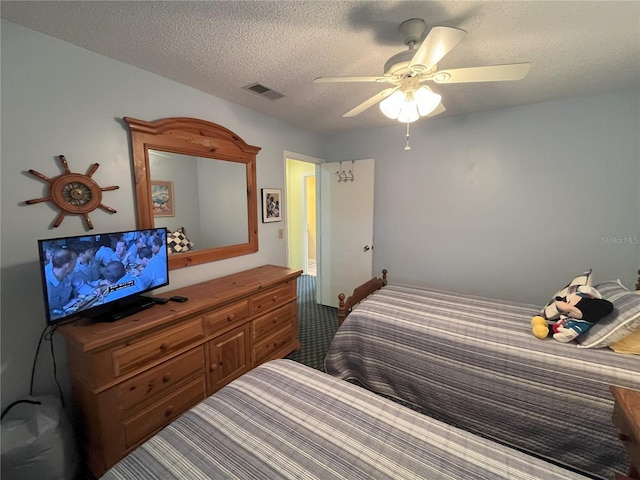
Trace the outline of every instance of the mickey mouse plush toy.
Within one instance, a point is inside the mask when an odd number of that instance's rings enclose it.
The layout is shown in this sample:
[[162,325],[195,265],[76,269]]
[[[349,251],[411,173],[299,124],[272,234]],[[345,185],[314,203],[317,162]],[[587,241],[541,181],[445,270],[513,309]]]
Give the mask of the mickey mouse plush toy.
[[610,314],[613,310],[613,305],[610,301],[602,299],[596,289],[591,289],[590,293],[574,293],[564,297],[556,297],[555,306],[561,314],[560,318],[550,329],[546,319],[541,316],[534,316],[531,322],[533,335],[543,340],[553,331],[553,338],[559,342],[566,343],[574,339],[589,330],[596,322]]
[[556,324],[552,326],[553,334],[553,338],[559,342],[566,343],[574,339],[588,330],[597,322],[608,315],[613,311],[613,305],[610,301],[599,298],[594,298],[588,295],[578,293],[571,294],[566,297],[556,297],[556,306],[562,314],[560,319]]

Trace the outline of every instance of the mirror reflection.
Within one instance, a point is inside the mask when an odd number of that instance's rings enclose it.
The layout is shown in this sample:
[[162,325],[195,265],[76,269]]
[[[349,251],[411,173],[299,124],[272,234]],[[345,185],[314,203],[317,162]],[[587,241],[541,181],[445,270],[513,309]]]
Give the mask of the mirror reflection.
[[[220,125],[199,119],[184,117],[166,118],[150,122],[129,117],[123,117],[130,129],[136,196],[136,204],[138,227],[144,229],[166,226],[172,233],[168,242],[177,253],[169,254],[169,269],[176,269],[258,252],[258,196],[256,190],[256,157],[261,147],[249,145],[235,133]],[[186,238],[180,231],[184,227]],[[196,244],[190,249],[190,243]]]
[[207,249],[245,243],[249,241],[246,172],[246,164],[149,149],[148,153],[153,207],[154,223],[156,227],[167,227],[171,232],[183,227],[187,237],[193,244],[193,250]]

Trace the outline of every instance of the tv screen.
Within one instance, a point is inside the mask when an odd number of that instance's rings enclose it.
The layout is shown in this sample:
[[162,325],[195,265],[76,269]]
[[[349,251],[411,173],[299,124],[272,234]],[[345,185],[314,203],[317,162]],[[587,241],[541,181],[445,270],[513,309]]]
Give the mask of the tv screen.
[[86,235],[39,240],[38,244],[47,323],[55,324],[78,317],[85,317],[100,321],[112,321],[153,305],[153,301],[141,294],[169,284],[167,249],[167,228],[162,228]]

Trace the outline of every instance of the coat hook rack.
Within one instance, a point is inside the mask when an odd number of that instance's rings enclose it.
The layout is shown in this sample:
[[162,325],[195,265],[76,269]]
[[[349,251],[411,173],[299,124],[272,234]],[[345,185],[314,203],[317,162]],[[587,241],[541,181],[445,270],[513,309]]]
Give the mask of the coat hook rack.
[[344,170],[342,166],[342,162],[340,162],[339,170],[335,173],[338,177],[338,182],[346,182],[348,181],[353,182],[354,180],[354,176],[353,172],[354,166],[354,161],[352,161],[352,169],[348,171],[348,172]]

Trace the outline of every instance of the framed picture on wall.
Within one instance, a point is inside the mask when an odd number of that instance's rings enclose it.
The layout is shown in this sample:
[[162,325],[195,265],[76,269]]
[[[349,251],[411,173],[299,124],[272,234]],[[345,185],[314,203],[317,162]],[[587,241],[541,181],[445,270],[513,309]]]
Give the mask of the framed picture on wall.
[[154,217],[164,217],[175,216],[175,201],[172,181],[167,181],[151,180],[151,192],[153,211]]
[[282,189],[262,189],[262,223],[277,222],[282,221],[282,210],[283,206],[282,201]]

